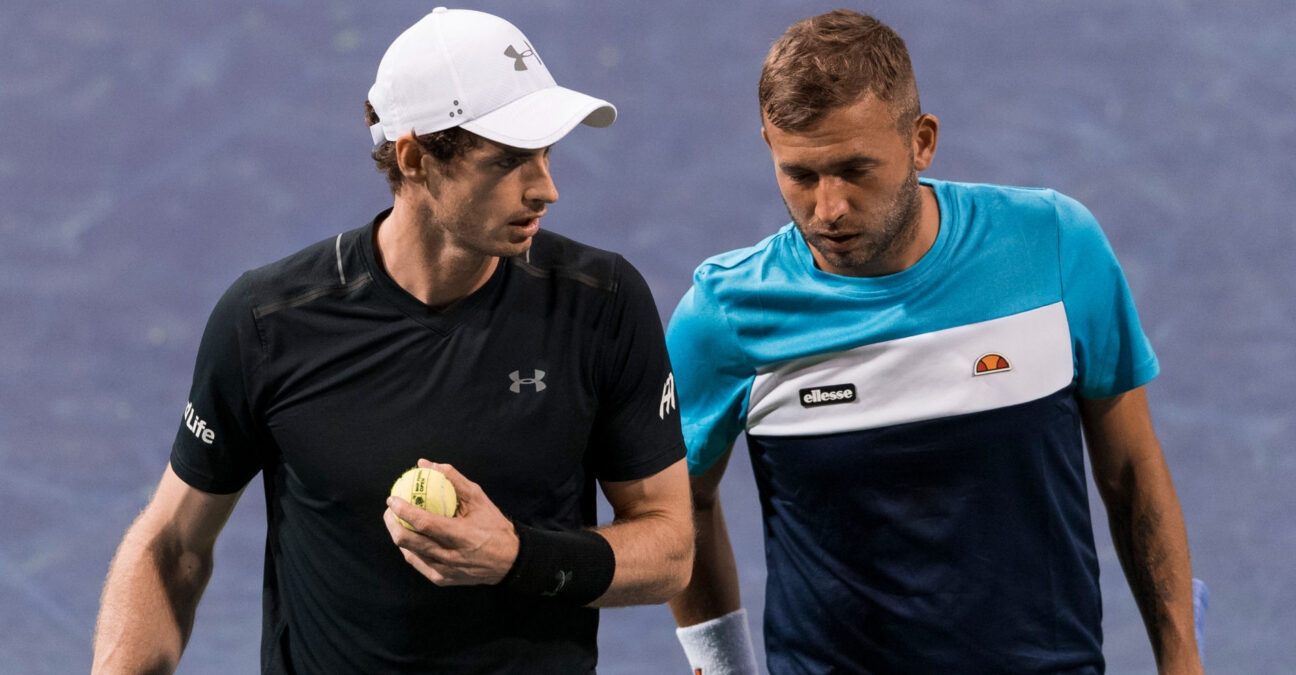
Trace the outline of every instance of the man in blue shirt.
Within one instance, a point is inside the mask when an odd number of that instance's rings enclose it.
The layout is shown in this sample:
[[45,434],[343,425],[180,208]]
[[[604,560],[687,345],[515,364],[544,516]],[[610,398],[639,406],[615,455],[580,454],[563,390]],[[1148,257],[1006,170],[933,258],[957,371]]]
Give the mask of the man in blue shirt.
[[759,84],[762,130],[792,222],[757,245],[707,259],[673,315],[667,334],[688,449],[698,536],[692,581],[671,604],[690,663],[704,674],[755,670],[732,555],[717,489],[737,435],[746,432],[763,513],[768,575],[764,629],[770,672],[939,673],[1102,673],[1101,600],[1084,470],[1085,441],[1119,556],[1163,672],[1200,673],[1193,629],[1191,571],[1181,509],[1151,422],[1144,387],[1159,371],[1122,272],[1096,220],[1080,203],[1053,191],[919,179],[937,150],[938,120],[923,111],[904,42],[891,29],[869,16],[840,10],[794,24],[770,49]]

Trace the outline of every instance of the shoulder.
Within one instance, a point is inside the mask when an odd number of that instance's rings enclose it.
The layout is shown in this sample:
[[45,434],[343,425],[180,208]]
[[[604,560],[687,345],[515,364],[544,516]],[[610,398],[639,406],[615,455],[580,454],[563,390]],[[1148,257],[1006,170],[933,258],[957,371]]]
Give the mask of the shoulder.
[[525,253],[509,259],[509,263],[525,274],[536,279],[571,282],[594,291],[615,294],[627,283],[643,283],[638,271],[619,254],[582,243],[546,230],[541,230],[534,238],[530,249]]
[[1062,222],[1093,219],[1087,208],[1076,199],[1052,188],[1017,186],[983,183],[971,183],[923,179],[923,183],[932,186],[941,198],[942,204],[950,204],[971,216],[992,215],[1008,215]]
[[695,292],[716,296],[720,296],[733,292],[743,293],[761,285],[771,277],[789,273],[798,263],[796,257],[797,235],[793,224],[788,223],[773,234],[751,246],[732,250],[712,256],[704,260],[694,271],[693,284]]
[[809,263],[798,259],[798,246],[804,247],[793,224],[789,223],[753,246],[733,250],[707,258],[695,270],[691,286],[680,300],[671,316],[667,333],[670,346],[681,353],[696,348],[699,360],[739,358],[738,335],[740,326],[762,324],[771,318],[770,307],[775,304],[805,308],[799,301],[819,291],[806,277],[803,267]]
[[244,272],[230,287],[222,300],[223,304],[234,303],[259,315],[294,305],[356,282],[354,270],[342,272],[341,262],[368,229],[360,228],[323,239],[278,260]]
[[319,286],[338,283],[343,279],[338,270],[339,246],[348,243],[358,235],[358,229],[321,240],[285,257],[246,272],[240,281],[249,289],[277,295]]
[[942,215],[942,221],[952,225],[954,246],[967,255],[977,255],[990,250],[1014,251],[1016,255],[1027,255],[1040,261],[1055,260],[1058,254],[1077,249],[1086,250],[1101,243],[1104,237],[1098,222],[1088,208],[1075,198],[1051,188],[932,181],[924,180],[936,190],[942,209],[951,211]]
[[[321,297],[320,288],[337,288],[339,284],[335,252],[338,240],[337,236],[311,245],[277,261],[244,272],[227,288],[210,312],[202,343],[202,353],[210,356],[213,362],[236,362],[240,353],[251,354],[259,349],[262,320],[279,309],[295,306],[304,298]],[[332,263],[331,275],[327,268]]]

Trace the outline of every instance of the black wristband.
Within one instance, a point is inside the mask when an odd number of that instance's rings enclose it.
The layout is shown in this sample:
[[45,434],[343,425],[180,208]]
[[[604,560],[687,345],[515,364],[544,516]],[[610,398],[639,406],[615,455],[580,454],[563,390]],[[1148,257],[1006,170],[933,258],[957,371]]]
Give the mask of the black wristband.
[[552,598],[578,606],[585,605],[601,596],[611,584],[615,568],[615,554],[605,538],[591,530],[557,531],[543,530],[515,523],[514,527],[519,539],[519,551],[516,559],[500,586],[522,594]]

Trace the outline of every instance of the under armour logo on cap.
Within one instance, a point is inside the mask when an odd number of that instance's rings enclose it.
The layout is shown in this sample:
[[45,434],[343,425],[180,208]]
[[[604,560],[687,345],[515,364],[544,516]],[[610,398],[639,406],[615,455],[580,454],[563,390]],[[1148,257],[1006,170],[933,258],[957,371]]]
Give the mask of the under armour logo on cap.
[[535,57],[539,62],[539,57],[535,53],[533,48],[527,43],[527,49],[520,54],[513,45],[509,45],[504,51],[504,55],[514,59],[514,70],[519,71],[523,71],[527,70],[527,66],[524,60],[528,57]]

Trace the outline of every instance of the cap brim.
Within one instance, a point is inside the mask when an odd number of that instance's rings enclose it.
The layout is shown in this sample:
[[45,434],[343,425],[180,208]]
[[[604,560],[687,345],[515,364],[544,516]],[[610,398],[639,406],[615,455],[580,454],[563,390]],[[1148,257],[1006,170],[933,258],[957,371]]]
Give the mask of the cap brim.
[[537,149],[554,144],[579,124],[597,127],[605,127],[613,123],[616,117],[616,108],[608,102],[559,86],[553,86],[538,90],[497,109],[461,125],[466,130],[499,143],[518,148]]

